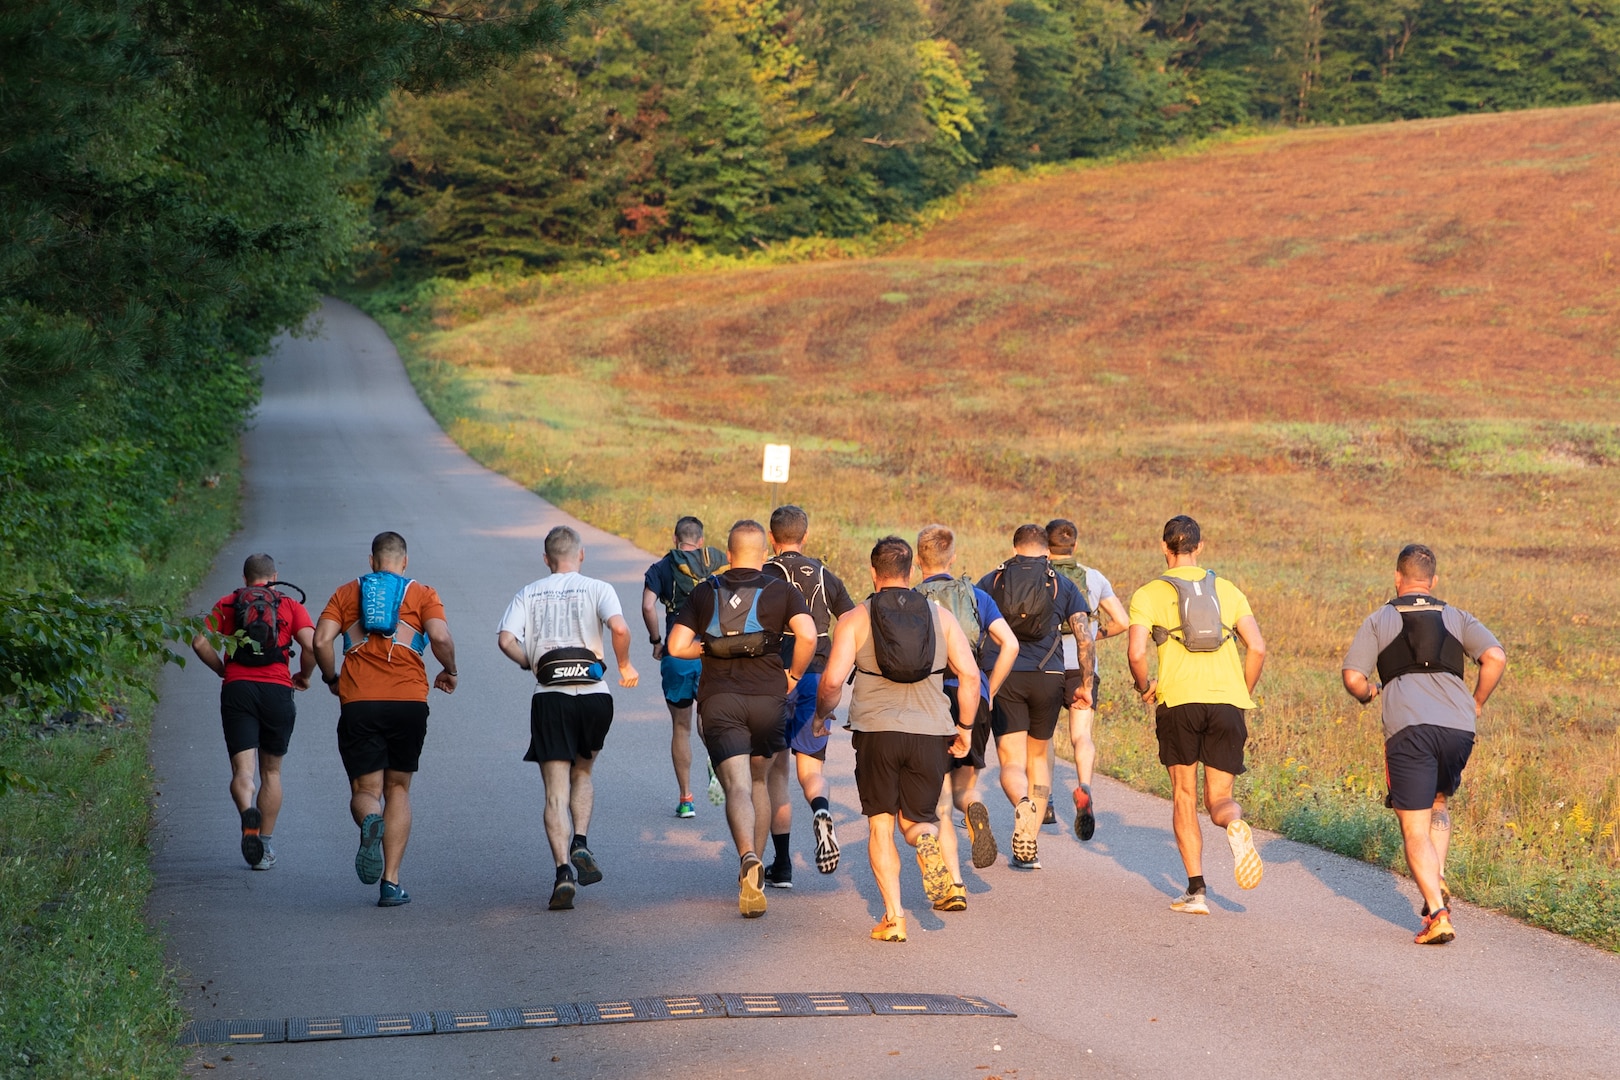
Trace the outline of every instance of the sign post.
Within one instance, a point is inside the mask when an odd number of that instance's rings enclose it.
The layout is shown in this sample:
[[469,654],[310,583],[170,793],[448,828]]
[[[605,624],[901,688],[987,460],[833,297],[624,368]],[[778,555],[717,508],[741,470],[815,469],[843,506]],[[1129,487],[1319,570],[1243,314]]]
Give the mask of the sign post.
[[[763,469],[763,482],[772,485],[785,485],[789,478],[791,447],[785,444],[766,444],[764,452]],[[780,486],[773,490],[773,495],[779,499]]]

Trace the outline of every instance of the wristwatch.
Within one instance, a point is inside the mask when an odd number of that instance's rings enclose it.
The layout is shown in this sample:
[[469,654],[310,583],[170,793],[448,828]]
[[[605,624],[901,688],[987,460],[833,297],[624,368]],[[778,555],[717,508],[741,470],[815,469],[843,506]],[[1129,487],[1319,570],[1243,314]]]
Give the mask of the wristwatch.
[[656,646],[662,643],[663,639],[661,636],[649,636],[649,645]]
[[335,685],[340,680],[340,673],[335,672],[329,677],[323,674],[321,678],[324,683],[329,686]]

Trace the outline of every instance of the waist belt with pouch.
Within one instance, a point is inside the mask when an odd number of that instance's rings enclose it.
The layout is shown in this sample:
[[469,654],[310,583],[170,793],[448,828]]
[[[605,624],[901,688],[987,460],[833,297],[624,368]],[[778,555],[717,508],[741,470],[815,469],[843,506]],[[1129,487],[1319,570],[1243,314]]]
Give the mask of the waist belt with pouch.
[[533,668],[536,679],[542,686],[555,687],[591,685],[602,681],[605,673],[605,664],[593,651],[583,647],[563,647],[549,650],[534,661]]

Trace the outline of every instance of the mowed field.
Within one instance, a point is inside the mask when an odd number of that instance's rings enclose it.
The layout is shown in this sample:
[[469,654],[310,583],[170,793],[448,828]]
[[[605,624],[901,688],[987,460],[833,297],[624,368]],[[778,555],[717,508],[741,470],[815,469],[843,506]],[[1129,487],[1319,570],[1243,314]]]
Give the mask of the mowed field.
[[[981,574],[1005,556],[1015,526],[1065,515],[1080,524],[1083,560],[1107,572],[1122,595],[1162,570],[1157,537],[1166,517],[1188,512],[1205,526],[1207,563],[1246,589],[1271,648],[1242,793],[1255,820],[1293,835],[1399,867],[1398,833],[1385,810],[1377,706],[1363,710],[1339,688],[1340,657],[1362,616],[1389,596],[1395,551],[1416,539],[1439,552],[1442,595],[1478,614],[1505,641],[1511,670],[1486,715],[1456,814],[1452,892],[1620,949],[1620,580],[1611,569],[1620,505],[1620,107],[1599,107],[1253,137],[1192,154],[1075,170],[981,188],[957,216],[879,257],[699,272],[607,285],[531,281],[445,290],[432,309],[389,318],[430,408],[472,454],[591,521],[661,551],[677,514],[698,513],[718,537],[736,517],[765,517],[775,496],[759,481],[763,442],[793,444],[793,477],[780,496],[810,511],[813,550],[862,588],[874,538],[944,521],[960,531],[961,567]],[[1122,644],[1107,644],[1099,740],[1104,770],[1162,790],[1148,711],[1128,698]]]

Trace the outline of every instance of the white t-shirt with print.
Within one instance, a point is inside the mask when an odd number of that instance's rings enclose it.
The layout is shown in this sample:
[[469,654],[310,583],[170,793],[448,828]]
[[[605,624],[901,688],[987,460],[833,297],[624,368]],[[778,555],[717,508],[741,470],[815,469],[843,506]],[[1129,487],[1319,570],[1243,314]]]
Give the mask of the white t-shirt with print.
[[[532,667],[538,658],[553,649],[567,647],[587,647],[599,658],[604,658],[603,631],[611,619],[622,615],[622,608],[616,592],[608,583],[572,571],[548,576],[531,583],[518,592],[502,617],[498,630],[511,633],[523,647]],[[605,681],[586,685],[546,687],[537,682],[535,692],[574,694],[609,693]]]

